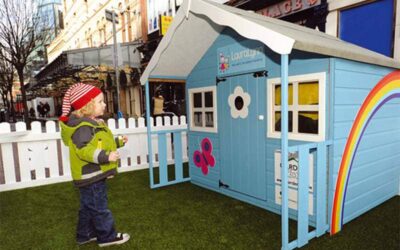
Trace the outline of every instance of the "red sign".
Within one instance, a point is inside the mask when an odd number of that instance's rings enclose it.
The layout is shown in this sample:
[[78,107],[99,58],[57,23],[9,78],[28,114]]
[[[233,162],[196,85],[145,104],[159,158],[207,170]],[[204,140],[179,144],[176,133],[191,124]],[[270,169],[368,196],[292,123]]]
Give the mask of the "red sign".
[[279,18],[307,9],[317,6],[321,4],[321,0],[286,0],[281,2],[274,5],[272,5],[258,11],[256,12],[258,13],[266,16]]

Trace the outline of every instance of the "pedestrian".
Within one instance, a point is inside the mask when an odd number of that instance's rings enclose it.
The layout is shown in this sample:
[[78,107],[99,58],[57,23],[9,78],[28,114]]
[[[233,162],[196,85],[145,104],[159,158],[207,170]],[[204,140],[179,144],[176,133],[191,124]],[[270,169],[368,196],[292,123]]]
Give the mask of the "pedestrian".
[[103,94],[99,88],[87,84],[77,83],[70,87],[65,94],[63,101],[62,114],[60,118],[61,132],[62,139],[65,145],[69,147],[71,172],[72,174],[74,185],[79,188],[80,196],[80,205],[76,239],[79,245],[98,240],[96,241],[100,247],[124,243],[129,240],[130,236],[126,233],[117,233],[114,226],[114,220],[111,212],[108,208],[108,204],[106,186],[106,179],[114,177],[117,173],[118,161],[120,157],[116,149],[124,145],[128,140],[126,136],[115,138],[106,124],[99,117],[103,115],[106,106]]
[[44,115],[43,104],[44,103],[40,102],[39,103],[37,106],[37,110],[39,114],[39,117],[43,117]]
[[49,103],[46,101],[47,102],[43,105],[43,109],[44,117],[49,117],[50,107]]
[[32,106],[29,110],[30,117],[33,118],[35,117],[35,111],[33,107]]

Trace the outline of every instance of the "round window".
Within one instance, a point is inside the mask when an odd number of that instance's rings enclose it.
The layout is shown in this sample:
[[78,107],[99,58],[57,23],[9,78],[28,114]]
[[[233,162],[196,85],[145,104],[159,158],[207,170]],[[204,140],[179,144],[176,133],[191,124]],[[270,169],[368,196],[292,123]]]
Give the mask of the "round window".
[[242,97],[241,96],[237,96],[235,99],[235,106],[237,110],[241,110],[242,109],[244,105],[244,101]]

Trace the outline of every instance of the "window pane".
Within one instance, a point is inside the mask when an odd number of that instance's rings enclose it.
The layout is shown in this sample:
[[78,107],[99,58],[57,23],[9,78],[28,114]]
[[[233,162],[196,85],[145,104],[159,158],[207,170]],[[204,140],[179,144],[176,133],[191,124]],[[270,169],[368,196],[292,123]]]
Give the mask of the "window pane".
[[213,93],[211,92],[205,92],[205,107],[213,107]]
[[242,97],[241,96],[237,96],[234,101],[235,107],[237,110],[241,110],[242,109],[244,105],[244,101]]
[[202,94],[200,93],[194,93],[193,96],[193,104],[195,108],[201,108],[202,106]]
[[[281,130],[281,112],[279,111],[277,112],[275,112],[275,131],[280,132]],[[288,127],[289,125],[288,131],[291,132],[293,131],[293,119],[293,115],[292,111],[289,111],[288,116]]]
[[206,123],[205,126],[208,127],[214,127],[213,114],[213,112],[205,112],[205,119],[206,117],[205,122]]
[[304,112],[299,112],[298,119],[299,126],[298,131],[300,133],[305,133],[318,134],[318,112],[316,111],[302,111]]
[[298,85],[299,91],[299,95],[298,100],[300,105],[318,105],[319,103],[319,93],[318,82],[306,82],[302,83],[299,83],[299,87]]
[[193,118],[194,126],[197,127],[202,127],[202,112],[194,112]]
[[[281,85],[275,85],[275,105],[281,105]],[[289,105],[293,105],[293,84],[289,84],[288,94],[289,96],[289,102],[288,100]]]

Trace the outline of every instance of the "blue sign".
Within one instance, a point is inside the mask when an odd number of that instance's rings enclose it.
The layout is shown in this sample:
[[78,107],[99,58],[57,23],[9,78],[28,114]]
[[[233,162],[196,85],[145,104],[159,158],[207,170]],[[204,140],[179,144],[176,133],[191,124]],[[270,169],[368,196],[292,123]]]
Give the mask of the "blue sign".
[[254,71],[255,70],[265,69],[266,66],[264,50],[264,45],[248,41],[240,44],[239,43],[223,47],[217,49],[217,54],[218,76],[224,76]]

